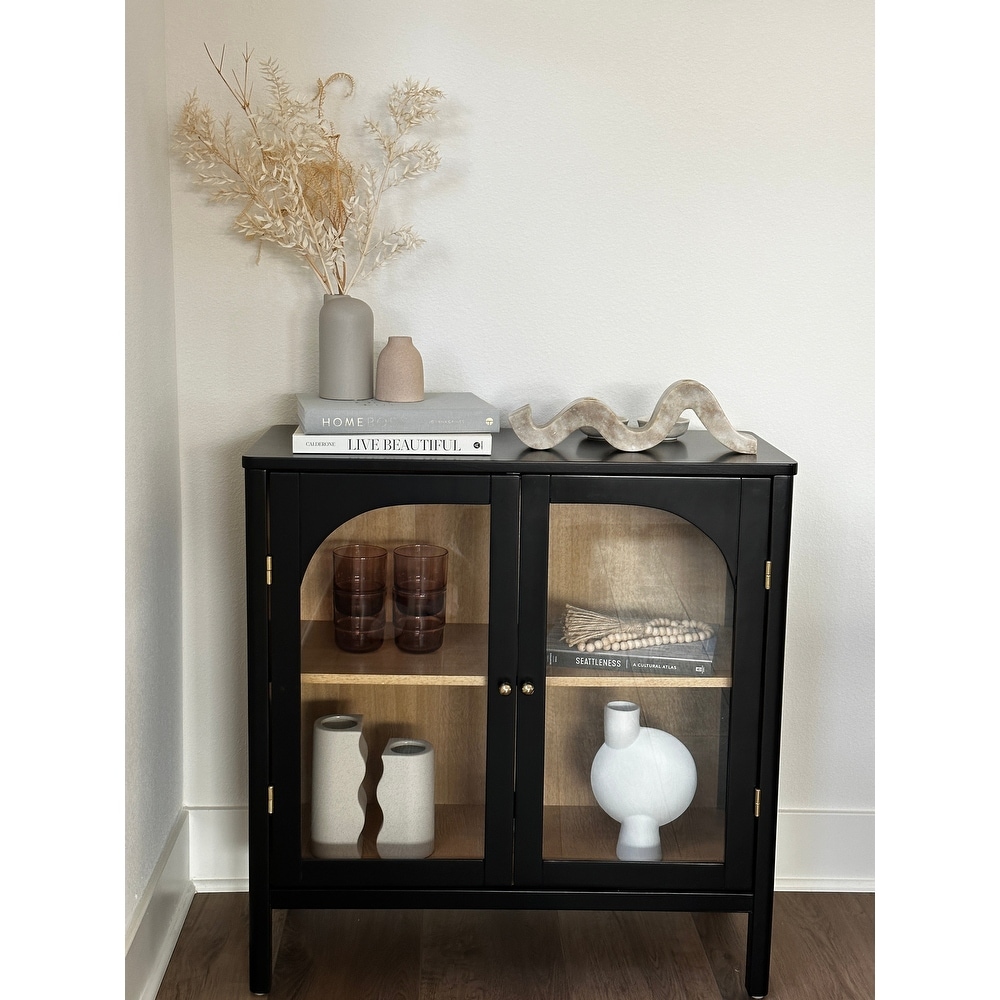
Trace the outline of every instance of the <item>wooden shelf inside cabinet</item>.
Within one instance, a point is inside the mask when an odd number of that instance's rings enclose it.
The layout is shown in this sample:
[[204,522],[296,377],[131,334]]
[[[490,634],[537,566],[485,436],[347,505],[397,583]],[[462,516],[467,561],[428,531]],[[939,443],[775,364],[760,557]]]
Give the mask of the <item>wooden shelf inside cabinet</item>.
[[[430,855],[430,859],[481,859],[484,855],[485,812],[483,804],[448,804],[436,803],[435,808],[435,851]],[[362,836],[362,860],[379,860],[376,841],[381,821],[381,813],[375,802],[369,808]],[[310,846],[311,830],[311,812],[309,804],[303,804],[302,809],[301,827],[302,833],[302,853],[304,858],[312,858]]]
[[732,688],[732,678],[728,676],[700,676],[684,677],[664,675],[642,675],[631,673],[612,673],[605,671],[583,671],[572,668],[548,667],[547,683],[549,687],[664,688],[670,687],[681,688]]
[[[567,806],[545,805],[544,812],[543,857],[565,860],[615,861],[620,824],[596,806]],[[692,807],[675,821],[659,829],[664,862],[720,862],[724,860],[725,833],[723,811],[715,809]]]
[[488,641],[488,626],[484,624],[450,623],[446,625],[444,642],[437,651],[420,654],[404,653],[397,648],[391,636],[391,625],[387,625],[387,634],[382,646],[371,653],[359,654],[347,653],[336,646],[333,634],[333,623],[329,621],[302,621],[301,668],[303,682],[313,684],[414,685],[474,687],[486,686]]

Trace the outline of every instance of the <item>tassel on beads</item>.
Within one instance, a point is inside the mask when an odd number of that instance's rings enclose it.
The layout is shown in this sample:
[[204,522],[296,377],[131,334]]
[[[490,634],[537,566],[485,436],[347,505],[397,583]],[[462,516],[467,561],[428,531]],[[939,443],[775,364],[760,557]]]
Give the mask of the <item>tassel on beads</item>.
[[715,633],[711,626],[698,620],[661,617],[645,620],[627,620],[567,604],[563,624],[563,641],[582,652],[633,650],[668,644],[679,644],[706,640]]

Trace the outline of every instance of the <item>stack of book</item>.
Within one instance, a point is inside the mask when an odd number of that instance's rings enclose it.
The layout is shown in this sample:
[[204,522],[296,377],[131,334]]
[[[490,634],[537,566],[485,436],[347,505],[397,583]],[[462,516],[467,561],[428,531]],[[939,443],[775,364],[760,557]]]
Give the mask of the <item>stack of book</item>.
[[630,651],[615,651],[607,650],[588,652],[567,645],[562,636],[562,626],[557,626],[548,631],[545,660],[548,665],[620,673],[694,677],[713,675],[713,664],[717,638],[714,634],[707,639],[689,643],[656,646]]
[[428,392],[420,402],[386,402],[375,399],[359,400],[333,400],[306,393],[296,395],[299,425],[293,433],[292,447],[293,453],[382,456],[421,455],[485,457],[491,455],[494,436],[500,429],[500,414],[497,408],[469,392]]

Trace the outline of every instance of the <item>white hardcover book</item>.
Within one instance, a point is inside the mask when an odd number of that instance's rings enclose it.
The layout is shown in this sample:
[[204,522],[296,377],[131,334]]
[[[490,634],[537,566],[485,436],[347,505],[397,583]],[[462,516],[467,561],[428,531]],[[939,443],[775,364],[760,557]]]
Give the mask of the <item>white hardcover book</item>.
[[358,434],[306,434],[299,425],[292,435],[292,452],[299,454],[321,454],[384,457],[413,455],[428,456],[461,456],[482,457],[489,456],[492,451],[493,435],[489,433],[476,434],[472,433]]

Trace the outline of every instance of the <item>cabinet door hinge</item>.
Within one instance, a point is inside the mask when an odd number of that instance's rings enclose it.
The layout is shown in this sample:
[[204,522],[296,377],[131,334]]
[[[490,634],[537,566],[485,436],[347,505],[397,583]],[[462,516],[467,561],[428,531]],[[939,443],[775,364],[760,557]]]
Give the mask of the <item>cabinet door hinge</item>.
[[755,789],[754,802],[754,814],[755,818],[759,818],[760,814],[761,800],[761,789]]
[[266,558],[266,585],[270,586],[272,582],[272,558],[269,554]]
[[765,589],[769,590],[771,586],[772,564],[770,560],[765,563]]
[[273,814],[274,800],[274,790],[273,786],[268,786],[267,795],[267,811],[269,815]]

